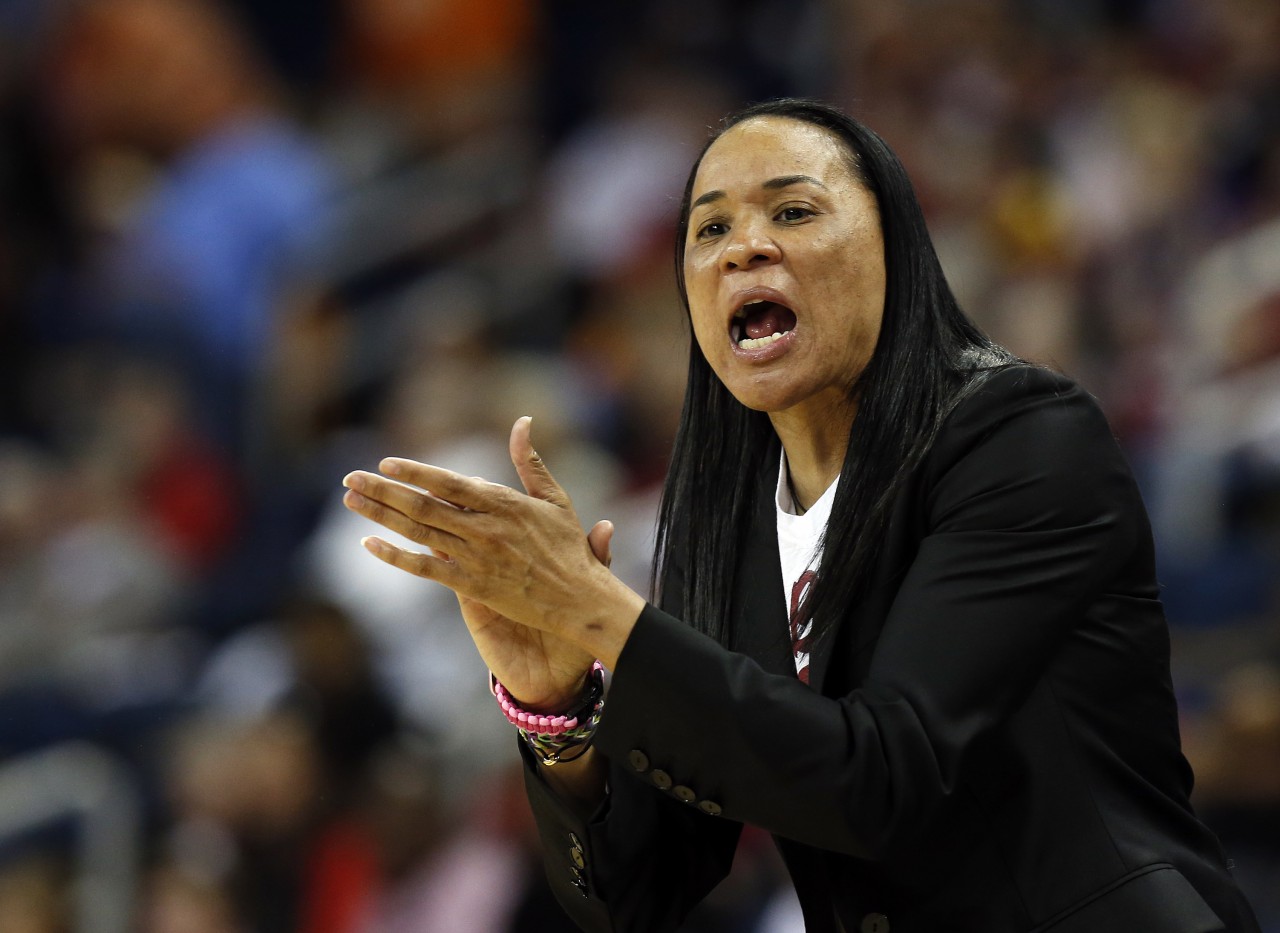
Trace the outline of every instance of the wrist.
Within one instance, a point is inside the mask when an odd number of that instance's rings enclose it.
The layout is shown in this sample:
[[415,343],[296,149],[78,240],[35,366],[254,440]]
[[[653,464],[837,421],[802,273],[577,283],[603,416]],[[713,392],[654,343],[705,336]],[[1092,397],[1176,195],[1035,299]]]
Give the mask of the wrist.
[[541,715],[555,716],[574,706],[580,700],[587,688],[592,672],[591,662],[577,678],[561,690],[534,698],[527,698],[523,696],[517,696],[508,691],[507,696],[521,709]]
[[607,669],[614,670],[620,654],[646,604],[646,600],[623,582],[606,570],[599,589],[593,593],[589,608],[585,608],[575,617],[579,623],[577,635],[583,648],[602,661]]

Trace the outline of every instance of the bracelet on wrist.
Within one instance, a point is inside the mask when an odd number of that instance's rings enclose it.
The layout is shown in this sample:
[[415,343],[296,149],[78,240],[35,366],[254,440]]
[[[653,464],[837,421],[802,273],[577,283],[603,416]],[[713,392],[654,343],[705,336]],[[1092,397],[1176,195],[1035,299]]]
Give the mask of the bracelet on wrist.
[[587,752],[601,718],[604,702],[604,667],[598,660],[593,663],[581,696],[567,713],[551,716],[529,712],[521,708],[495,676],[490,671],[490,688],[507,720],[517,727],[525,743],[542,764],[551,765],[574,760]]
[[594,740],[595,732],[594,727],[586,738],[566,741],[561,736],[549,741],[545,736],[520,730],[520,734],[525,744],[541,764],[549,767],[561,763],[571,762],[585,755],[589,750]]

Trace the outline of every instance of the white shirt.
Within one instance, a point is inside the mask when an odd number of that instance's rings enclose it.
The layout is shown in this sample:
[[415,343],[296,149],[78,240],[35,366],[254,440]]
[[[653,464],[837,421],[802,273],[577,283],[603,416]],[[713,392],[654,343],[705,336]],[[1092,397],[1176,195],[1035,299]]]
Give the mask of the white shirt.
[[[800,515],[796,514],[797,507],[791,492],[786,454],[782,451],[775,499],[776,505],[777,535],[785,601],[790,614],[794,615],[798,607],[802,605],[815,579],[821,556],[820,542],[830,516],[838,482],[838,476],[808,511]],[[812,628],[812,618],[798,620],[793,617],[791,623],[793,654],[798,677],[807,684],[809,660],[808,642]]]

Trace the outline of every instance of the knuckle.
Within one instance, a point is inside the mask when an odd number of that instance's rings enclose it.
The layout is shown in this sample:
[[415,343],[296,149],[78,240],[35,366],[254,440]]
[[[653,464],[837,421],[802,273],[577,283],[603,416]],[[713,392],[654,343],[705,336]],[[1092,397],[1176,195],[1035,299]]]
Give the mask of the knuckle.
[[497,514],[503,514],[510,510],[516,494],[511,488],[498,484],[486,484],[485,497],[486,511]]
[[476,483],[475,479],[456,474],[447,474],[441,478],[437,486],[451,498],[460,497],[465,497],[468,492],[472,490]]
[[431,510],[431,504],[430,500],[427,496],[419,495],[415,495],[410,501],[406,510],[408,517],[418,523],[425,524],[429,521]]
[[430,577],[430,568],[423,554],[413,551],[399,550],[394,561],[397,567],[414,575],[422,577]]
[[362,511],[363,515],[367,518],[377,523],[386,526],[387,512],[385,506],[373,500],[366,499],[366,504]]

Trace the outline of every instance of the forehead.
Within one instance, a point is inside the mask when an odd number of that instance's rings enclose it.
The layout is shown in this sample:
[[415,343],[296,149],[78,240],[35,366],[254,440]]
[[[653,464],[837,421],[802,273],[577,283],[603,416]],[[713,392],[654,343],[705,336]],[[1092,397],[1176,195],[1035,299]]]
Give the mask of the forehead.
[[849,182],[858,183],[848,164],[849,156],[844,144],[830,131],[808,122],[782,117],[757,117],[734,125],[714,141],[699,164],[692,193],[694,198],[709,190],[718,189],[729,191],[735,188],[755,187],[765,180],[791,175],[810,175],[830,187]]

